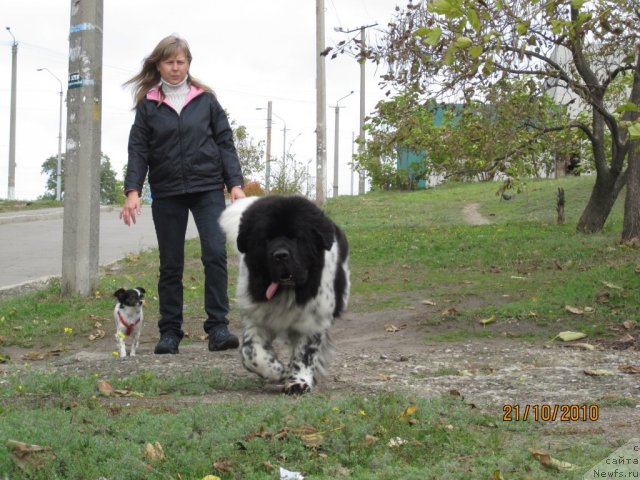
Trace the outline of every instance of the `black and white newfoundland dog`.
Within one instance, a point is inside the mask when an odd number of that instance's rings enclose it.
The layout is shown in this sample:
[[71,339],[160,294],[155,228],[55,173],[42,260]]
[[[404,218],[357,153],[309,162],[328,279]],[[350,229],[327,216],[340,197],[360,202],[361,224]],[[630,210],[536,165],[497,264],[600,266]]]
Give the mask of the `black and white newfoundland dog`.
[[[270,382],[284,383],[284,392],[288,394],[302,394],[310,391],[325,373],[333,349],[329,331],[334,321],[347,307],[350,287],[347,240],[341,229],[314,204],[303,197],[267,196],[241,199],[228,206],[220,218],[220,224],[230,243],[238,249],[240,256],[237,289],[237,303],[244,327],[241,354],[244,367]],[[290,344],[289,362],[287,367],[278,358],[271,343],[279,336]]]

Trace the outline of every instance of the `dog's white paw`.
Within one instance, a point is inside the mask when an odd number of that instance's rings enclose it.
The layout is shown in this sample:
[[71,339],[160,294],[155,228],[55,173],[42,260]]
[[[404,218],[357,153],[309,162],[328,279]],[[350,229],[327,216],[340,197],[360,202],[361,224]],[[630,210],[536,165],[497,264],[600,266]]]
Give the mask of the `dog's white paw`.
[[300,395],[311,392],[311,387],[308,383],[304,382],[290,382],[285,385],[283,390],[285,394],[290,395]]

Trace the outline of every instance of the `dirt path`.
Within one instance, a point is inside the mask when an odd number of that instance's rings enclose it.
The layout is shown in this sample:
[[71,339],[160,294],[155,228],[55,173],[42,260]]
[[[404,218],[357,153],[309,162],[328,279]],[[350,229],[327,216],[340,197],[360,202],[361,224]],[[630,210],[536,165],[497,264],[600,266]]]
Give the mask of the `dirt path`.
[[468,203],[463,209],[463,213],[464,219],[467,224],[474,225],[481,225],[490,224],[493,222],[491,220],[480,213],[479,210],[480,204],[476,203]]
[[[640,375],[626,374],[618,369],[623,365],[640,365],[640,343],[623,351],[601,345],[589,352],[555,342],[536,343],[507,338],[511,325],[491,325],[497,334],[495,339],[475,339],[453,343],[436,342],[429,339],[443,332],[444,326],[425,327],[424,320],[440,314],[435,307],[419,305],[410,309],[362,314],[348,314],[337,322],[333,331],[337,351],[328,376],[319,385],[318,392],[330,395],[354,392],[365,394],[381,391],[399,391],[426,398],[443,394],[461,395],[467,402],[495,414],[497,422],[501,421],[504,405],[538,406],[543,404],[558,405],[597,405],[600,418],[595,422],[556,422],[554,427],[565,432],[605,433],[611,438],[627,439],[640,430]],[[231,378],[253,377],[241,367],[237,351],[209,353],[197,320],[185,324],[193,343],[181,345],[179,355],[155,356],[152,352],[158,337],[154,323],[145,325],[139,356],[122,360],[112,357],[115,346],[109,326],[104,326],[110,334],[93,342],[85,339],[59,356],[39,361],[22,361],[28,351],[15,348],[4,349],[14,361],[0,366],[0,371],[19,369],[29,362],[31,369],[53,370],[70,374],[130,375],[137,371],[151,371],[165,376],[200,368],[217,368]],[[265,386],[252,392],[221,391],[210,397],[211,402],[231,401],[239,399],[257,401],[280,393],[279,386]],[[133,399],[127,397],[126,402],[160,403],[166,400],[159,398]],[[609,373],[599,376],[588,376],[584,370],[601,370]],[[185,403],[202,402],[202,397],[181,399]],[[239,326],[232,322],[232,328],[239,332]]]

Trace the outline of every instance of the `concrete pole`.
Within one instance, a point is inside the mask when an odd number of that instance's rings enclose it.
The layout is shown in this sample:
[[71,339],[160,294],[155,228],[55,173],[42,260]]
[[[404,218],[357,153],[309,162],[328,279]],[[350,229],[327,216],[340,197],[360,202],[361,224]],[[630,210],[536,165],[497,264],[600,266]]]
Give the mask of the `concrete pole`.
[[17,62],[18,44],[9,27],[5,28],[13,38],[12,49],[12,66],[11,89],[10,120],[9,147],[8,185],[7,200],[15,200],[15,174],[16,164],[15,160],[16,140],[16,113],[17,91]]
[[[365,116],[365,65],[366,61],[365,56],[365,27],[361,27],[360,32],[361,57],[360,62],[360,120],[359,125],[360,129],[359,131],[360,145],[359,150],[361,154],[364,149],[364,144],[365,134],[364,130]],[[359,194],[365,194],[365,173],[362,169],[359,173],[359,189],[358,187]]]
[[353,89],[350,93],[342,97],[336,101],[335,110],[335,117],[334,150],[334,165],[333,188],[333,198],[336,198],[338,196],[339,184],[339,109],[344,107],[339,107],[339,102],[344,99],[348,97],[354,93]]
[[337,198],[338,194],[339,168],[339,111],[340,107],[336,104],[335,109],[335,117],[334,150],[334,164],[333,187],[333,198]]
[[283,118],[273,112],[272,111],[272,115],[276,117],[282,121],[283,123],[283,133],[282,166],[282,172],[286,177],[286,133],[288,129],[287,130],[286,122]]
[[66,144],[62,274],[61,293],[65,295],[90,295],[98,288],[100,191],[102,92],[103,10],[103,0],[71,0],[69,47],[69,73],[67,103],[67,140]]
[[270,193],[271,159],[271,142],[272,120],[272,101],[268,101],[267,116],[267,136],[266,155],[265,178],[265,190],[268,195]]
[[327,161],[326,152],[326,86],[325,57],[320,54],[324,51],[325,37],[324,0],[316,0],[316,95],[316,194],[316,204],[320,206],[324,205],[326,198],[326,165]]

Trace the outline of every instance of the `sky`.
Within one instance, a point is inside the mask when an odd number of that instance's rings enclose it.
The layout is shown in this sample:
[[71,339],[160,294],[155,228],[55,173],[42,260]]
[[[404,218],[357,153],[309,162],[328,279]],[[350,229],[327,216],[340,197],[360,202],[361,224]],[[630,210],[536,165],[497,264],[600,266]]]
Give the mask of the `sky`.
[[[190,73],[213,88],[222,106],[236,124],[245,126],[255,142],[266,141],[268,101],[272,101],[273,114],[272,137],[272,156],[282,157],[283,146],[302,164],[310,163],[310,171],[315,173],[316,151],[316,2],[309,0],[248,0],[238,1],[184,0],[180,2],[161,0],[104,0],[103,47],[102,134],[101,147],[119,176],[127,160],[127,139],[134,116],[131,91],[121,85],[139,71],[143,60],[163,37],[176,33],[188,41],[193,57]],[[2,0],[0,34],[0,198],[7,198],[8,184],[10,109],[11,101],[11,34],[4,28],[9,27],[18,44],[16,116],[16,155],[15,199],[31,201],[44,193],[46,180],[41,174],[41,163],[58,152],[60,82],[55,77],[62,82],[65,99],[68,74],[68,38],[71,0]],[[360,66],[352,57],[340,56],[334,60],[326,59],[327,143],[327,196],[332,196],[336,101],[355,91],[339,102],[339,118],[339,195],[358,192],[357,174],[352,184],[349,163],[352,153],[352,135],[358,136],[359,128]],[[367,28],[367,43],[374,43],[394,13],[397,0],[325,0],[325,45],[333,46],[346,37],[334,29],[351,30],[378,23],[377,27]],[[382,70],[370,62],[366,65],[365,111],[368,115],[384,96],[379,83]],[[66,105],[63,105],[62,137],[64,154],[66,134]],[[282,132],[286,122],[286,138]]]

